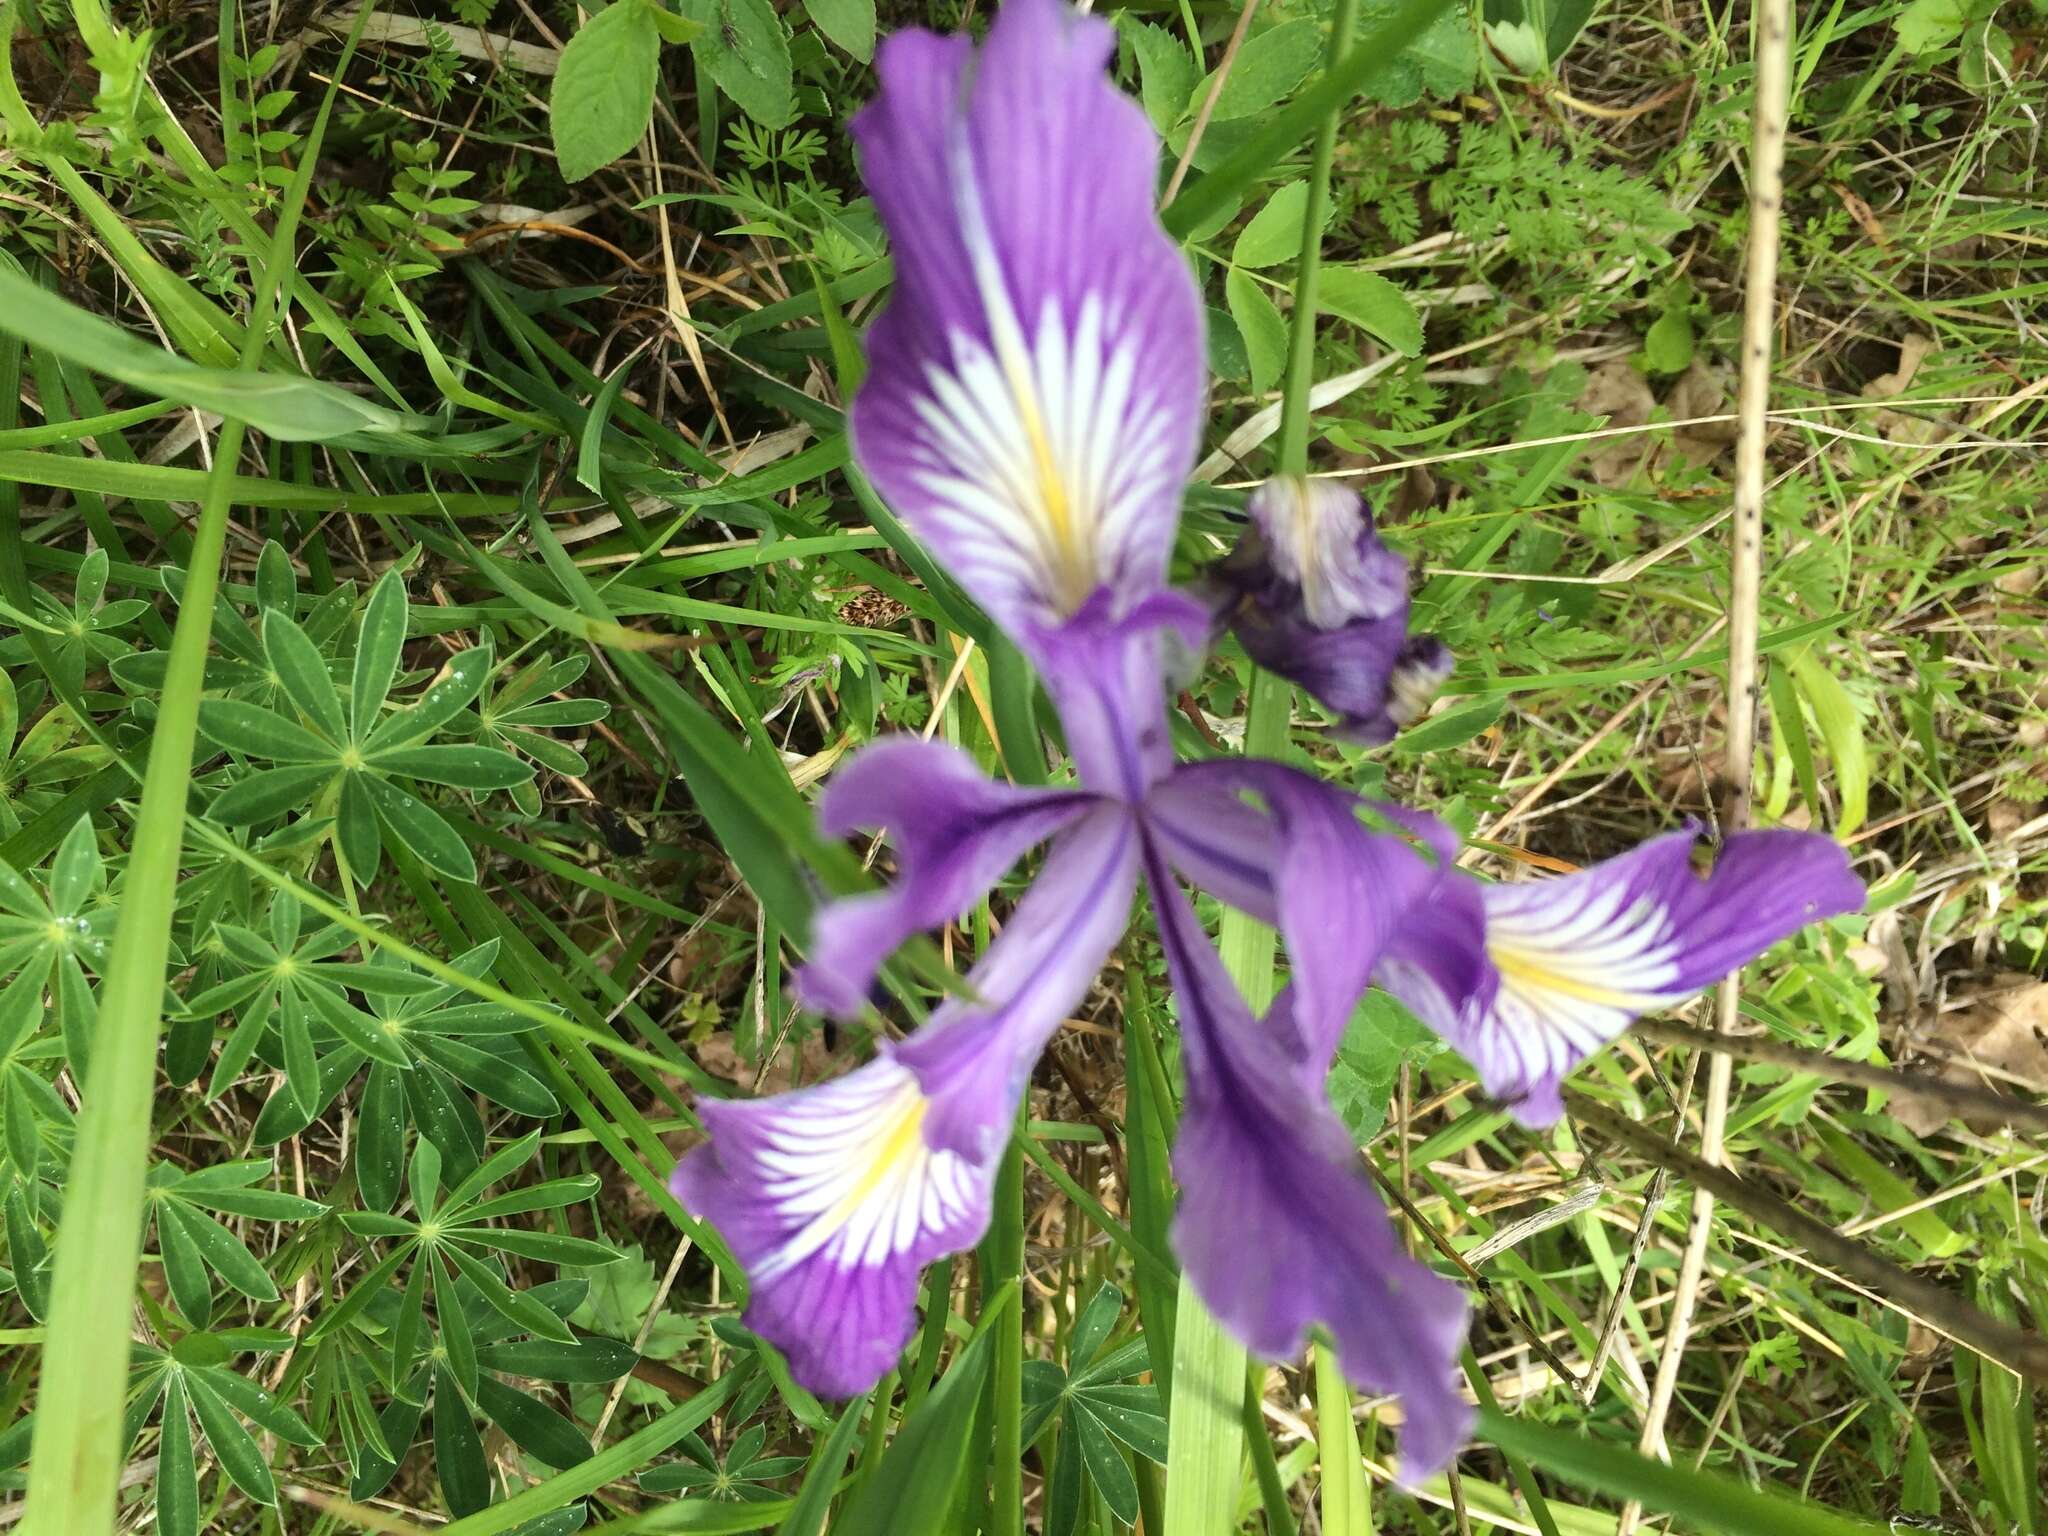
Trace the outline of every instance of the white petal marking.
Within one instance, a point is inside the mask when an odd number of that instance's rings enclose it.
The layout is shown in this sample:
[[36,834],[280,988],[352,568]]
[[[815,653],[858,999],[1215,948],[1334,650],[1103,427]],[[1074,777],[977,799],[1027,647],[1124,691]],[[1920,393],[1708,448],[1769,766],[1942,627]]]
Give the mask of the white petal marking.
[[752,1267],[756,1283],[765,1283],[827,1250],[845,1266],[875,1266],[913,1247],[920,1234],[956,1219],[968,1205],[966,1171],[962,1157],[928,1147],[921,1128],[929,1105],[908,1069],[878,1062],[861,1072],[817,1090],[802,1112],[769,1128],[754,1156],[764,1175],[762,1197],[802,1223],[782,1244]]
[[1618,1035],[1639,1015],[1683,996],[1673,988],[1678,947],[1666,909],[1644,897],[1631,902],[1626,884],[1575,880],[1490,889],[1487,902],[1487,949],[1502,979],[1490,1016],[1482,1022],[1483,1045],[1514,1078],[1496,1086],[1506,1091],[1560,1075]]

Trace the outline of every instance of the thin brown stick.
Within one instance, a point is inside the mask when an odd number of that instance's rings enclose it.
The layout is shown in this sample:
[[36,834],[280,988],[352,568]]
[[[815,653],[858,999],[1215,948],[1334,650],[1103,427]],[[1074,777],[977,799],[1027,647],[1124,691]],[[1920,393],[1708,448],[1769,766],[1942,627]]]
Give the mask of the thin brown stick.
[[[1722,826],[1736,832],[1749,824],[1756,716],[1760,697],[1758,661],[1763,509],[1785,148],[1789,114],[1791,0],[1753,0],[1756,87],[1750,187],[1750,224],[1737,408],[1740,418],[1735,471],[1726,758],[1727,799]],[[1645,1454],[1662,1453],[1665,1426],[1690,1333],[1712,1228],[1714,1184],[1696,1182],[1692,1224],[1640,1442]],[[1734,1058],[1716,1053],[1709,1064],[1700,1153],[1708,1166],[1722,1163]],[[1739,975],[1730,975],[1719,991],[1721,1033],[1735,1034],[1739,1025]],[[1616,1536],[1632,1536],[1641,1518],[1641,1504],[1632,1500],[1623,1509]]]
[[[1669,1171],[1661,1165],[1653,1175],[1644,1195],[1644,1204],[1616,1290],[1607,1312],[1590,1365],[1579,1387],[1580,1402],[1590,1405],[1597,1392],[1618,1338],[1621,1322],[1669,1184]],[[1686,1114],[1696,1082],[1700,1057],[1697,1053],[1689,1060],[1683,1081],[1674,1099],[1676,1135],[1683,1135]]]
[[1934,1282],[1884,1258],[1756,1184],[1668,1142],[1656,1129],[1628,1119],[1579,1091],[1568,1089],[1572,1115],[1578,1122],[1693,1182],[1699,1189],[1795,1240],[1810,1254],[1882,1298],[1923,1317],[1988,1360],[2035,1382],[2048,1383],[2048,1337],[2025,1331],[1986,1314]]
[[1229,76],[1231,68],[1247,34],[1251,19],[1258,7],[1259,0],[1245,0],[1219,63],[1214,80],[1201,105],[1191,129],[1189,139],[1176,164],[1160,202],[1162,210],[1173,202],[1181,187],[1188,169],[1203,137],[1217,101]]
[[1995,1116],[2009,1124],[2048,1131],[2048,1104],[2005,1095],[1971,1084],[1841,1059],[1768,1038],[1730,1035],[1673,1021],[1641,1021],[1634,1027],[1638,1034],[1662,1042],[1725,1054],[1735,1059],[1781,1066],[1829,1080],[1916,1098],[1961,1114]]

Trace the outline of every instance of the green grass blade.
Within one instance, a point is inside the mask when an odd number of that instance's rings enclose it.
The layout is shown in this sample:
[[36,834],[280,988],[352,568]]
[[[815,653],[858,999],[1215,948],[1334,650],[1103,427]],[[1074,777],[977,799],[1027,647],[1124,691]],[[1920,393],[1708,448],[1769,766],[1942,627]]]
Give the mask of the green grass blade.
[[1477,1437],[1524,1461],[1542,1466],[1548,1474],[1614,1497],[1637,1499],[1648,1508],[1677,1518],[1681,1529],[1735,1536],[1876,1536],[1883,1528],[1770,1489],[1755,1489],[1721,1475],[1666,1465],[1585,1435],[1548,1428],[1485,1407],[1478,1418]]
[[1345,106],[1374,72],[1414,42],[1447,5],[1447,0],[1410,0],[1363,37],[1340,65],[1270,118],[1266,126],[1208,173],[1182,191],[1162,216],[1169,233],[1182,238],[1224,210],[1230,200],[1252,182],[1268,176],[1299,144],[1317,131],[1325,120]]
[[645,1427],[579,1464],[474,1514],[437,1529],[439,1536],[494,1536],[561,1508],[640,1469],[718,1412],[752,1373],[751,1364],[735,1369]]
[[101,990],[94,1058],[99,1068],[87,1082],[54,1264],[54,1301],[44,1359],[64,1362],[42,1376],[28,1494],[30,1530],[38,1536],[96,1536],[113,1528],[124,1402],[116,1384],[127,1380],[128,1330],[106,1324],[127,1315],[140,1256],[144,1172],[150,1143],[158,1035],[193,748],[229,505],[226,485],[244,439],[243,424],[229,419],[216,444],[212,491],[201,511],[135,824],[124,905]]
[[[158,1042],[193,755],[234,476],[246,433],[244,421],[228,416],[217,439],[172,639],[131,840],[124,901],[101,984],[93,1056],[99,1067],[84,1082],[66,1201],[54,1254],[53,1304],[43,1361],[61,1361],[61,1369],[42,1372],[24,1529],[40,1536],[96,1536],[112,1530],[117,1512],[117,1477],[125,1447],[123,1383],[127,1380],[129,1333],[107,1321],[128,1316],[141,1254],[144,1178],[149,1158]],[[306,160],[278,221],[267,270],[275,274],[288,264],[297,220],[335,92],[329,87],[308,140]],[[251,310],[264,322],[251,327],[243,343],[242,370],[253,371],[272,316],[267,292]]]

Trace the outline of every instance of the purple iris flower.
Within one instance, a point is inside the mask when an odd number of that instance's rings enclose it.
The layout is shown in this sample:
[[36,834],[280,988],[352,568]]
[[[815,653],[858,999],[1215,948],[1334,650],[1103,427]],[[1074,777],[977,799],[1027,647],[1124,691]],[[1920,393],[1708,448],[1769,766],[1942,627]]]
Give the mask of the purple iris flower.
[[1409,634],[1408,564],[1381,541],[1370,513],[1357,493],[1329,481],[1282,477],[1263,485],[1249,500],[1250,531],[1229,556],[1212,567],[1207,578],[1218,626],[1231,629],[1253,662],[1296,683],[1338,715],[1335,736],[1366,745],[1381,745],[1425,710],[1453,667],[1450,651],[1436,637]]
[[[1212,608],[1165,583],[1183,485],[1195,457],[1205,388],[1200,300],[1190,270],[1153,215],[1159,146],[1143,116],[1106,78],[1113,32],[1056,0],[1006,0],[983,45],[912,30],[883,45],[880,96],[853,121],[871,192],[895,245],[896,290],[870,336],[871,374],[851,408],[855,455],[882,495],[1032,660],[1061,715],[1076,786],[1035,789],[992,782],[959,750],[900,737],[869,746],[831,780],[818,807],[827,834],[886,828],[898,852],[894,885],[825,905],[796,985],[807,1004],[844,1018],[862,1010],[882,960],[904,939],[957,918],[1041,842],[1050,852],[997,939],[920,1030],[842,1078],[761,1100],[700,1102],[709,1140],[684,1158],[672,1182],[686,1208],[717,1225],[750,1274],[749,1326],[785,1351],[799,1381],[828,1397],[864,1392],[896,1364],[912,1332],[919,1272],[978,1241],[990,1219],[992,1184],[1036,1059],[1124,934],[1138,887],[1147,889],[1176,995],[1188,1086],[1174,1165],[1183,1194],[1172,1238],[1208,1307],[1258,1354],[1288,1357],[1320,1323],[1361,1386],[1402,1397],[1404,1468],[1423,1476],[1455,1455],[1471,1413],[1454,1382],[1467,1311],[1459,1290],[1404,1254],[1324,1090],[1330,1060],[1361,993],[1376,974],[1473,1056],[1487,1084],[1537,1114],[1556,1103],[1556,1079],[1632,1014],[1697,989],[1810,918],[1861,902],[1838,849],[1784,833],[1732,841],[1712,879],[1695,881],[1671,839],[1546,887],[1485,888],[1452,868],[1455,839],[1436,819],[1358,798],[1287,766],[1238,758],[1177,765],[1166,726],[1165,656],[1207,643]],[[1327,528],[1265,515],[1272,571],[1242,591],[1247,607],[1291,613],[1322,637],[1406,613],[1405,570],[1377,544],[1355,503]],[[1182,881],[1277,925],[1286,943],[1291,983],[1256,1019],[1205,936]],[[1355,675],[1337,708],[1363,721],[1395,717],[1400,635],[1374,696]],[[1262,661],[1292,675],[1300,658],[1276,647]]]

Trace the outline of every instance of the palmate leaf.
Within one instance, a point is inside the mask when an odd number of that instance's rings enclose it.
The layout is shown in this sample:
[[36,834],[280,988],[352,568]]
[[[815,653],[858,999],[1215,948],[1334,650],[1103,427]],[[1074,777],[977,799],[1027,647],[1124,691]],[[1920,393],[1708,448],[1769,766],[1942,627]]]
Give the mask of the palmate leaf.
[[1140,1336],[1105,1354],[1100,1352],[1122,1311],[1124,1297],[1112,1284],[1100,1287],[1077,1319],[1069,1343],[1069,1370],[1043,1360],[1024,1364],[1023,1443],[1032,1444],[1058,1424],[1045,1516],[1045,1536],[1069,1536],[1077,1528],[1085,1488],[1092,1485],[1118,1520],[1133,1525],[1138,1513],[1136,1481],[1123,1446],[1163,1465],[1167,1454],[1167,1423],[1156,1386],[1129,1380],[1151,1369],[1149,1341]]
[[166,1536],[197,1536],[199,1515],[194,1450],[185,1389],[182,1380],[174,1373],[168,1383],[160,1432],[156,1509],[159,1529]]
[[465,649],[449,660],[420,697],[379,722],[359,719],[358,730],[365,732],[362,749],[372,757],[426,738],[453,721],[477,698],[491,672],[495,654],[488,643]]
[[376,725],[398,670],[408,626],[408,607],[401,574],[395,566],[378,579],[365,608],[351,672],[349,715],[351,739],[361,744]]

